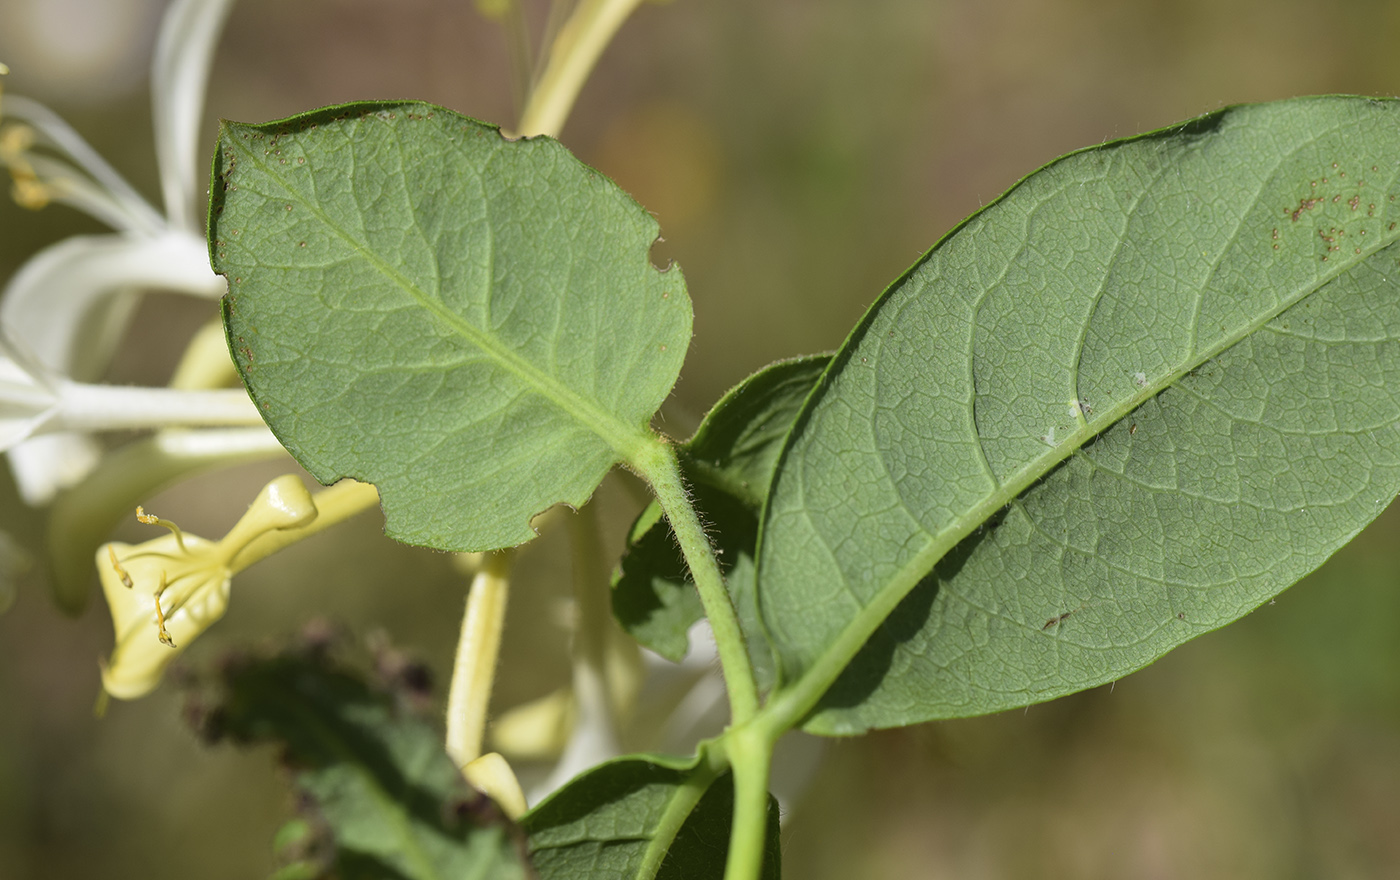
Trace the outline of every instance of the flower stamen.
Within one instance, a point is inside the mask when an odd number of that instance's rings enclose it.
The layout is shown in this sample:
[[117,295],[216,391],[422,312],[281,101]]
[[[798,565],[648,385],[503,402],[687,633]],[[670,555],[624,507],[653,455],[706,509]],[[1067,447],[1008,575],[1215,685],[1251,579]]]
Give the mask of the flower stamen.
[[29,159],[30,151],[35,141],[35,131],[27,125],[15,123],[0,129],[0,164],[8,168],[13,182],[11,194],[16,203],[29,210],[39,210],[47,206],[56,194],[43,182]]
[[137,506],[136,511],[136,517],[141,523],[151,525],[158,525],[166,528],[172,532],[181,551],[188,554],[189,552],[185,545],[183,534],[180,528],[171,521],[162,519],[155,515],[145,513],[143,506]]
[[112,567],[119,577],[123,585],[129,590],[134,588],[134,584],[129,574],[121,565],[118,560],[113,546],[109,544],[107,547],[110,563]]
[[162,571],[160,579],[160,584],[154,595],[154,607],[158,631],[158,638],[161,643],[171,648],[176,648],[175,642],[165,626],[165,617],[161,609],[160,600],[167,587],[166,574]]

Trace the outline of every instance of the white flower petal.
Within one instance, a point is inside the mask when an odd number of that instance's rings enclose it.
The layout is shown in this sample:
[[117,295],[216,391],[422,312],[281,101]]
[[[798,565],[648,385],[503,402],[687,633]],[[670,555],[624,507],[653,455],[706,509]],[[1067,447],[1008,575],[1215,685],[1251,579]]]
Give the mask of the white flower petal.
[[157,157],[167,216],[172,227],[198,231],[199,224],[193,210],[197,171],[202,163],[198,151],[198,135],[207,83],[216,45],[232,5],[232,0],[174,0],[164,15],[152,65],[152,98]]
[[84,384],[63,380],[58,387],[58,411],[53,418],[54,428],[87,431],[133,430],[180,426],[255,426],[264,424],[259,411],[242,388],[189,390],[173,388]]
[[[42,367],[58,375],[88,380],[100,376],[124,333],[142,288],[160,288],[216,299],[226,290],[225,281],[210,270],[205,243],[192,233],[171,231],[154,238],[131,235],[72,237],[54,245],[33,256],[10,281],[0,302],[0,322],[9,338],[27,348]],[[89,473],[101,456],[101,447],[90,437],[72,433],[58,433],[25,440],[9,450],[9,460],[22,498],[32,506],[47,503],[60,490],[76,483]],[[42,419],[27,426],[35,431],[43,424]]]
[[191,233],[170,231],[156,238],[129,236],[92,236],[68,238],[33,256],[11,280],[0,303],[0,323],[11,338],[27,346],[49,370],[80,380],[96,379],[107,365],[115,346],[126,330],[126,319],[135,304],[132,288],[158,288],[217,299],[226,289],[225,281],[210,270],[205,242]]
[[51,419],[58,409],[58,397],[52,382],[48,381],[41,366],[20,346],[0,336],[0,451],[7,450],[32,435]]
[[119,232],[133,232],[150,235],[159,234],[159,229],[149,229],[143,218],[132,214],[127,205],[66,161],[42,154],[30,154],[27,159],[42,185],[42,190],[48,201],[64,204],[81,211]]
[[51,501],[60,490],[75,485],[94,469],[101,458],[102,448],[92,437],[83,434],[55,433],[30,438],[8,450],[7,454],[20,496],[29,506],[41,506]]

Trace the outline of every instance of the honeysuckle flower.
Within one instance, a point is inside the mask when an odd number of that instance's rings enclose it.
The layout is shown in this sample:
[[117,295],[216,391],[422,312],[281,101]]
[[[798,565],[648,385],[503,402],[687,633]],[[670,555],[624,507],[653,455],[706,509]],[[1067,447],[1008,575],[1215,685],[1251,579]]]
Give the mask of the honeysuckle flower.
[[[0,330],[25,344],[38,362],[53,375],[81,382],[98,378],[126,329],[142,291],[154,288],[214,299],[226,291],[224,280],[211,271],[194,204],[198,182],[198,127],[213,50],[233,0],[174,0],[165,14],[152,61],[152,96],[156,149],[165,209],[163,214],[151,206],[62,119],[38,103],[19,96],[0,97],[0,165],[9,169],[15,198],[25,207],[38,208],[52,202],[65,203],[89,214],[117,230],[113,235],[73,237],[38,253],[10,280],[0,301]],[[100,447],[85,432],[68,431],[25,440],[8,451],[21,496],[30,504],[43,504],[87,474],[100,458]]]
[[190,390],[82,384],[50,373],[20,345],[0,335],[0,451],[10,449],[35,435],[52,431],[96,431],[184,425],[262,425],[257,409],[242,390]]
[[113,620],[116,639],[114,650],[102,669],[103,689],[112,697],[131,700],[145,695],[157,686],[168,664],[227,610],[232,576],[248,563],[246,550],[272,532],[307,527],[318,517],[318,508],[298,476],[284,475],[267,484],[232,530],[220,542],[182,533],[174,524],[146,514],[138,507],[138,517],[145,523],[166,527],[170,533],[138,545],[112,543],[101,546],[96,555],[96,565]]

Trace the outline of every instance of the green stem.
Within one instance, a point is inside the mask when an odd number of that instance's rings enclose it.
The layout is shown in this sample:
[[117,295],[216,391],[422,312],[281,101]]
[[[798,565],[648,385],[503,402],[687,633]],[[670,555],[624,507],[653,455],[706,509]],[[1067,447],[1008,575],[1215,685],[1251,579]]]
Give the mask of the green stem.
[[769,794],[768,787],[774,741],[763,730],[753,725],[732,730],[725,737],[725,745],[734,776],[735,805],[724,880],[758,880],[762,872],[769,808]]
[[649,880],[656,877],[681,828],[703,796],[719,775],[720,770],[702,761],[669,800],[654,829],[635,876]]
[[703,530],[684,485],[674,450],[669,444],[659,439],[631,462],[637,470],[649,482],[679,544],[699,593],[705,612],[713,631],[727,687],[733,724],[737,726],[747,723],[756,713],[759,705],[757,687],[745,639],[734,607],[718,566],[713,548]]
[[521,115],[516,134],[521,136],[544,135],[557,136],[563,125],[581,89],[601,54],[621,25],[642,0],[582,0],[562,28],[548,52],[548,61]]
[[507,550],[486,554],[473,580],[468,593],[449,692],[447,715],[446,750],[460,769],[481,756],[486,720],[500,645],[509,590],[509,575],[514,552]]

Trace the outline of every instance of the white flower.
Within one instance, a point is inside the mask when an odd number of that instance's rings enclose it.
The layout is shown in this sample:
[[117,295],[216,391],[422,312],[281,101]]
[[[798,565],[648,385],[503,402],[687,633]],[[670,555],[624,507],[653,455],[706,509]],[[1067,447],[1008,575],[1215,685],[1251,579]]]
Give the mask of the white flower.
[[[0,163],[10,169],[19,203],[36,208],[54,200],[78,208],[114,228],[115,234],[69,238],[35,255],[9,282],[0,301],[0,330],[32,353],[33,364],[21,365],[12,358],[0,371],[4,439],[21,441],[8,450],[20,493],[30,504],[42,504],[89,473],[100,457],[100,446],[85,432],[113,426],[95,415],[85,420],[78,405],[115,406],[114,395],[75,393],[72,384],[99,378],[123,336],[143,290],[154,288],[214,299],[226,291],[224,280],[212,272],[194,206],[199,166],[198,129],[213,51],[233,0],[174,0],[163,19],[152,66],[153,118],[165,214],[152,207],[62,119],[35,101],[6,95],[0,105]],[[57,411],[45,405],[45,393],[59,395]],[[43,427],[54,433],[23,439]]]
[[0,451],[11,449],[37,435],[48,432],[117,430],[182,425],[262,425],[257,409],[242,390],[193,391],[177,389],[89,385],[53,375],[20,345],[0,335]]

